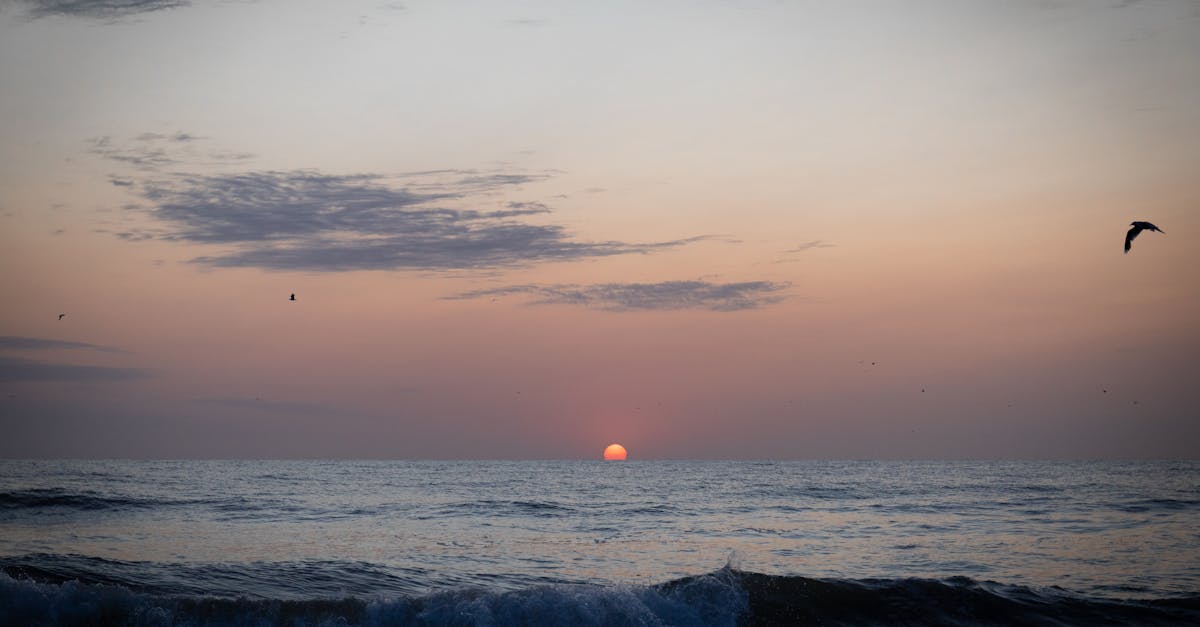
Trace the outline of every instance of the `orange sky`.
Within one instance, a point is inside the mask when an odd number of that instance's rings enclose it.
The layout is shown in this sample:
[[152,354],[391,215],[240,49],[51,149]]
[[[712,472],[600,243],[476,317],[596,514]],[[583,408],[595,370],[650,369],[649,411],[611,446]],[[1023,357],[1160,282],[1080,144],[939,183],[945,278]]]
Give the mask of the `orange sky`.
[[[0,7],[0,403],[2,456],[189,457],[595,458],[610,441],[628,446],[631,458],[1194,457],[1200,444],[1200,192],[1195,183],[1200,147],[1200,14],[1190,2],[1009,6],[990,2],[730,3],[404,3],[403,9],[368,3],[196,2],[137,13],[100,1],[64,13],[24,0]],[[1131,220],[1151,220],[1166,233],[1142,233],[1127,256],[1119,248]]]

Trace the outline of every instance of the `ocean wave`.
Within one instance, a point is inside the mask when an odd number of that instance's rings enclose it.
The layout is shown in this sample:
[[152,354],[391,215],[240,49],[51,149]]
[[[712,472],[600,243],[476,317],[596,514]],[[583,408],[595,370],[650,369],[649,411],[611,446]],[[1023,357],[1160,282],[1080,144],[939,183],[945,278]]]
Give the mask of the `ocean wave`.
[[29,554],[18,557],[0,557],[0,573],[13,579],[49,584],[78,584],[120,587],[134,593],[152,596],[195,596],[229,598],[246,597],[265,599],[297,600],[348,596],[421,594],[436,585],[451,584],[455,581],[441,581],[425,569],[388,567],[360,561],[327,561],[313,560],[276,562],[191,563],[164,563],[148,561],[123,561],[83,555]]
[[726,580],[713,576],[701,577],[663,589],[652,587],[606,587],[578,584],[543,585],[516,591],[492,591],[475,588],[448,590],[425,595],[384,598],[345,597],[298,600],[257,599],[141,594],[120,586],[85,584],[73,581],[54,584],[0,575],[0,624],[75,625],[295,625],[507,625],[526,624],[553,625],[736,625],[744,606],[744,594]]
[[1141,600],[1105,599],[1078,595],[1059,588],[1039,589],[976,581],[962,576],[942,580],[902,579],[830,580],[745,573],[736,573],[738,582],[747,592],[747,612],[739,618],[738,625],[771,625],[794,624],[847,625],[1187,625],[1200,621],[1200,597]]
[[117,509],[149,508],[161,505],[160,501],[128,497],[107,496],[90,490],[74,491],[56,488],[41,488],[0,492],[0,512],[13,512],[34,509],[63,509],[91,511]]
[[1158,499],[1144,499],[1122,504],[1117,507],[1120,511],[1132,513],[1139,513],[1153,511],[1181,511],[1195,508],[1200,504],[1200,500],[1194,499],[1156,498]]
[[424,513],[417,516],[417,519],[467,517],[485,515],[493,517],[557,517],[569,515],[576,511],[574,507],[549,501],[525,500],[484,499],[443,504],[430,508]]
[[[103,493],[91,490],[73,490],[62,488],[34,488],[21,490],[0,491],[0,515],[17,516],[28,514],[67,514],[72,512],[133,511],[173,507],[202,507],[211,510],[220,519],[257,519],[269,514],[279,517],[307,513],[304,507],[286,499],[274,498],[250,498],[243,496],[234,496],[191,498],[161,498]],[[314,516],[323,514],[322,511],[309,514]]]
[[1200,623],[1200,596],[1138,601],[1084,597],[1058,588],[1036,589],[957,578],[941,580],[911,579],[836,580],[751,573],[729,568],[649,586],[551,583],[510,590],[476,587],[457,588],[421,594],[319,595],[310,598],[286,599],[212,596],[187,592],[151,593],[124,585],[40,577],[29,572],[0,574],[0,624],[77,625],[434,625],[705,625],[746,626],[800,624],[843,625],[1118,625],[1190,625]]

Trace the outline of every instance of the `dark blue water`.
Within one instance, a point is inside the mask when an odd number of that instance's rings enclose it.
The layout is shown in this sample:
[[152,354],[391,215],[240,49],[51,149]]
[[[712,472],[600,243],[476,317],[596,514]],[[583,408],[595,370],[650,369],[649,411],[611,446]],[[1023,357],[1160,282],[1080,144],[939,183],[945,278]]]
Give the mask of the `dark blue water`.
[[0,461],[0,624],[461,624],[474,625],[543,624],[1200,624],[1200,462],[644,462]]

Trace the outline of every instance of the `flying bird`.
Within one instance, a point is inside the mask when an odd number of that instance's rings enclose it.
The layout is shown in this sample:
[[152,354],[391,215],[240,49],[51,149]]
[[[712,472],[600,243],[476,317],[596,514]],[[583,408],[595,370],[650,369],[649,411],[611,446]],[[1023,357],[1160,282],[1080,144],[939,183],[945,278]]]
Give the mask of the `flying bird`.
[[291,301],[295,301],[296,299],[296,297],[294,293],[293,292],[290,296],[289,300]]
[[58,320],[62,320],[65,316],[67,314],[63,313],[60,313],[58,316]]
[[1162,233],[1164,232],[1152,223],[1144,221],[1135,221],[1131,223],[1132,228],[1128,231],[1125,239],[1124,248],[1125,253],[1129,252],[1131,248],[1132,242],[1143,230],[1149,230]]

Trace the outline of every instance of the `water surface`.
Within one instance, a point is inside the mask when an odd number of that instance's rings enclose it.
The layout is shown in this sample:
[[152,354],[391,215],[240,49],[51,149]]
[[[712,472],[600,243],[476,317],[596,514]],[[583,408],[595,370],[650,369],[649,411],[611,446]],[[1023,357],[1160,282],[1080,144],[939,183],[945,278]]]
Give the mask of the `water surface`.
[[987,584],[1038,595],[1068,594],[1090,602],[1171,600],[1186,603],[1200,595],[1200,464],[1190,462],[660,462],[58,461],[0,461],[0,559],[10,600],[34,594],[29,586],[59,586],[36,594],[61,594],[65,584],[135,594],[134,606],[156,598],[259,599],[303,603],[348,598],[379,602],[472,592],[497,597],[576,586],[606,594],[622,589],[664,593],[663,584],[726,574],[720,589],[732,591],[725,618],[746,620],[744,573],[864,586],[906,586],[925,579],[958,591]]

